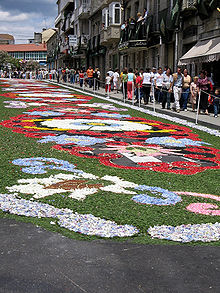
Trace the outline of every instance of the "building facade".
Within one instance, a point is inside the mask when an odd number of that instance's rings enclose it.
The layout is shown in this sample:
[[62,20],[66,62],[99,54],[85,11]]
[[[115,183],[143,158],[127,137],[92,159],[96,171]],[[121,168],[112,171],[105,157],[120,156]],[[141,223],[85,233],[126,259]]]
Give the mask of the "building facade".
[[89,25],[88,21],[92,0],[57,0],[58,10],[58,15],[55,21],[55,26],[58,30],[59,48],[58,67],[73,67],[78,68],[86,65],[86,57],[87,47],[89,35]]
[[0,34],[0,44],[14,44],[15,42],[15,40],[13,36],[8,34]]
[[[215,75],[215,80],[219,74],[219,67],[220,51],[219,47],[220,27],[220,14],[217,9],[218,1],[214,0],[120,0],[74,0],[70,1],[64,0],[58,0],[58,16],[55,23],[58,30],[60,54],[59,60],[67,60],[62,65],[78,67],[89,66],[98,66],[103,76],[109,68],[113,69],[126,67],[141,68],[165,66],[169,66],[172,70],[176,70],[177,65],[181,64],[187,67],[190,71],[192,75],[197,74],[202,69],[206,69]],[[202,60],[198,52],[203,48],[207,49],[202,55]]]
[[41,44],[37,45],[33,44],[15,44],[11,45],[0,45],[0,51],[4,51],[6,52],[13,57],[22,61],[28,61],[32,60],[36,61],[41,65],[46,65],[47,57],[47,48],[45,44]]
[[180,44],[181,52],[179,62],[180,65],[186,66],[193,75],[197,74],[203,69],[207,71],[212,77],[215,83],[220,86],[220,13],[216,8],[220,1],[209,1],[202,7],[198,7],[198,1],[194,0],[189,1],[183,0],[182,12],[181,13],[183,21],[182,22],[182,28],[180,34]]
[[57,63],[59,51],[58,42],[58,35],[57,31],[54,31],[54,34],[48,39],[46,43],[47,47],[47,64],[48,70],[55,69],[57,68]]

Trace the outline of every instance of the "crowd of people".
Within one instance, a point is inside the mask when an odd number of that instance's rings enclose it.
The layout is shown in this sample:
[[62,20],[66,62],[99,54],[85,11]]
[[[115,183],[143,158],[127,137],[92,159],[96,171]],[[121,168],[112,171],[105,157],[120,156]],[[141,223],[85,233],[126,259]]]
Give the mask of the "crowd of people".
[[219,110],[220,88],[215,88],[213,80],[208,75],[206,71],[201,71],[199,75],[192,78],[189,74],[187,69],[182,70],[179,66],[176,72],[172,73],[171,69],[166,66],[163,70],[160,66],[157,70],[154,66],[151,71],[150,68],[138,70],[124,68],[120,75],[117,68],[114,73],[111,69],[107,72],[106,81],[106,92],[113,91],[119,92],[120,87],[125,99],[132,100],[134,97],[136,103],[143,99],[145,105],[154,100],[162,106],[162,109],[172,110],[177,112],[184,111],[188,111],[188,105],[190,102],[193,112],[196,112],[199,102],[199,113],[203,112],[207,116],[213,107],[214,117],[218,117]]
[[39,79],[37,80],[49,79],[50,72],[46,69],[32,70],[25,69],[21,70],[0,70],[0,77],[3,78],[10,78],[27,79]]
[[[155,103],[161,104],[162,109],[172,110],[178,112],[183,111],[187,111],[190,103],[193,112],[197,111],[199,105],[199,113],[203,112],[206,116],[210,112],[214,112],[214,117],[218,117],[219,112],[220,94],[220,88],[216,87],[212,79],[206,71],[202,70],[199,75],[192,77],[185,68],[178,67],[176,72],[172,73],[171,69],[167,66],[164,68],[161,67],[157,68],[138,69],[124,68],[120,73],[119,69],[113,70],[109,69],[105,78],[105,94],[109,96],[110,92],[123,93],[124,99],[132,100],[139,103],[143,101],[145,105],[151,102],[155,101]],[[92,68],[90,65],[87,70],[85,68],[77,69],[62,68],[49,70],[43,69],[33,71],[29,70],[23,71],[15,71],[11,72],[0,70],[0,77],[31,79],[36,79],[41,80],[45,79],[54,80],[61,82],[73,84],[78,84],[82,87],[87,87],[92,88],[97,91],[102,84],[101,77],[101,73],[98,67]]]

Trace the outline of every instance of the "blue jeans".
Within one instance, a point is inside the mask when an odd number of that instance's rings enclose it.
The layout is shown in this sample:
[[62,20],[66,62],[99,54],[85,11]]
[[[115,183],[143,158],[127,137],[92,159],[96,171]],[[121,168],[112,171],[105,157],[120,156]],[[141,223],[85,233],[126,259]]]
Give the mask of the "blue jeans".
[[219,112],[219,99],[217,99],[215,98],[213,102],[214,110],[214,115],[217,116]]
[[[136,88],[135,90],[136,100],[139,101],[139,97],[140,97],[140,100],[142,100],[143,96],[143,89],[141,88]],[[139,95],[139,91],[140,91],[140,95]]]
[[183,108],[184,110],[187,109],[187,105],[189,96],[190,89],[188,87],[187,89],[183,89],[182,94],[183,104]]
[[170,98],[171,94],[172,93],[168,92],[168,89],[164,89],[163,93],[162,108],[165,108],[167,102],[167,109],[170,109]]
[[93,78],[89,77],[88,80],[89,87],[92,88],[93,84]]
[[158,103],[161,103],[163,98],[162,95],[162,90],[161,92],[162,87],[157,87],[159,88],[155,88],[155,98]]

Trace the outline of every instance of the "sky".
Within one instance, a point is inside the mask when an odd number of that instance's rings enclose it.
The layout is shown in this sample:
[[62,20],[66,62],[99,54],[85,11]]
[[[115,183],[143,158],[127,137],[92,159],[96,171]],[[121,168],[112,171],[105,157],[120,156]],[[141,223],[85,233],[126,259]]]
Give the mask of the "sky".
[[34,32],[42,32],[42,28],[54,28],[54,22],[57,15],[57,9],[56,0],[0,0],[0,33],[4,33],[13,35],[17,44],[26,43],[28,39],[34,38]]

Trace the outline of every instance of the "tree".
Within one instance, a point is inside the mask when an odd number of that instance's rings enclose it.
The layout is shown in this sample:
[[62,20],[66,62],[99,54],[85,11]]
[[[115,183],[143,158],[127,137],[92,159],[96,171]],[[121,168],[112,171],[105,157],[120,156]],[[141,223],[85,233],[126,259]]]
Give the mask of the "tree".
[[6,52],[4,51],[0,51],[0,68],[3,68],[9,64],[13,67],[18,68],[19,68],[19,61],[15,58],[11,56]]
[[26,65],[26,69],[29,70],[34,71],[39,69],[40,67],[39,63],[38,62],[33,60],[28,60],[30,61],[27,61]]

